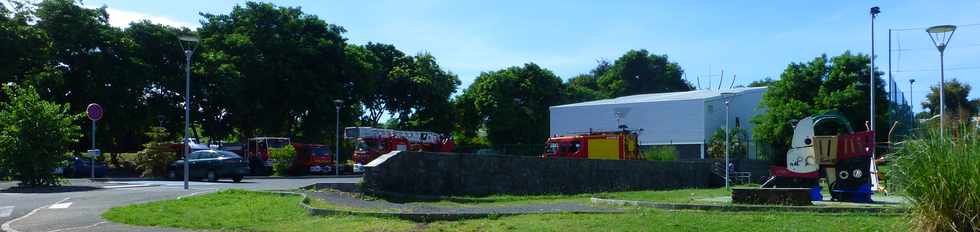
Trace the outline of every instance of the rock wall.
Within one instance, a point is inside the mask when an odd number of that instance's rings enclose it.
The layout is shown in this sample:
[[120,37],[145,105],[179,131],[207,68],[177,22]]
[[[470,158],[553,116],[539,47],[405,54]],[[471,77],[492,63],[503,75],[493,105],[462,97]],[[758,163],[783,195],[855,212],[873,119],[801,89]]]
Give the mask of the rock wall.
[[499,194],[518,195],[589,193],[598,192],[634,190],[696,188],[708,187],[713,177],[710,171],[710,163],[705,161],[634,161],[567,159],[545,159],[534,157],[416,152],[403,152],[388,153],[365,166],[364,188],[369,191],[424,195],[436,195],[479,196]]

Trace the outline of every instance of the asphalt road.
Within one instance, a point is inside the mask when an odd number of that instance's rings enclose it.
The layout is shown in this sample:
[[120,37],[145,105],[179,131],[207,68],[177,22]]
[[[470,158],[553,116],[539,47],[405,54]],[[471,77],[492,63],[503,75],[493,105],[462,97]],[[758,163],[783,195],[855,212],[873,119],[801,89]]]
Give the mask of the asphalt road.
[[191,182],[189,190],[184,190],[182,181],[130,181],[96,182],[80,179],[71,180],[71,184],[63,187],[42,189],[25,189],[11,188],[12,183],[0,183],[0,228],[4,231],[55,231],[59,232],[70,231],[182,231],[170,228],[138,227],[112,223],[102,219],[100,215],[111,207],[204,194],[224,189],[273,190],[293,189],[316,183],[352,183],[360,181],[360,178],[306,178],[302,179],[245,179],[241,184],[228,181],[216,182]]

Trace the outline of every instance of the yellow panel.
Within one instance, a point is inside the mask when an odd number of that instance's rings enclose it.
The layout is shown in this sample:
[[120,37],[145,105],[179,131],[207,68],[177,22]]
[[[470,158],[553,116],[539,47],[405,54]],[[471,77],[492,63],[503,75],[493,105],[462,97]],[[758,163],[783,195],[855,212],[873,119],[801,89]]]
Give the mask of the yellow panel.
[[815,154],[821,165],[833,165],[836,163],[837,151],[837,136],[813,136],[813,144]]
[[619,160],[619,139],[607,139],[588,139],[588,149],[589,159],[606,159]]

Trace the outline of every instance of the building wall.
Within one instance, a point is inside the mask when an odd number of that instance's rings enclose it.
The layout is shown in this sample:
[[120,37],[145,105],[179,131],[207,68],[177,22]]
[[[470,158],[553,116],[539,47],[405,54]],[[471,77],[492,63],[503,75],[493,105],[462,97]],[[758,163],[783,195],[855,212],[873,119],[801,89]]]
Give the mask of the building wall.
[[616,113],[618,111],[628,111],[621,121],[633,130],[642,129],[639,136],[639,144],[644,145],[671,144],[697,144],[703,142],[704,120],[703,99],[655,102],[565,107],[551,107],[550,112],[550,135],[563,135],[587,132],[591,130],[614,130],[618,127]]

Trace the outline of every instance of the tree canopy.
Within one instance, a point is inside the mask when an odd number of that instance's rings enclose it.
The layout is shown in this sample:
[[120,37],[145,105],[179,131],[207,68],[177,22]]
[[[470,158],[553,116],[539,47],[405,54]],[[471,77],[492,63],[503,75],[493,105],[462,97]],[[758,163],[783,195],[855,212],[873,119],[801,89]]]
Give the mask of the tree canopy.
[[[964,83],[954,78],[946,82],[944,88],[945,93],[944,97],[945,105],[945,112],[950,115],[954,116],[954,118],[965,119],[971,115],[975,115],[977,113],[979,105],[977,104],[980,99],[971,100],[967,99],[972,88],[969,84]],[[929,114],[934,115],[939,115],[939,88],[938,84],[930,87],[930,91],[926,97],[926,101],[921,103],[922,107],[928,110]]]

